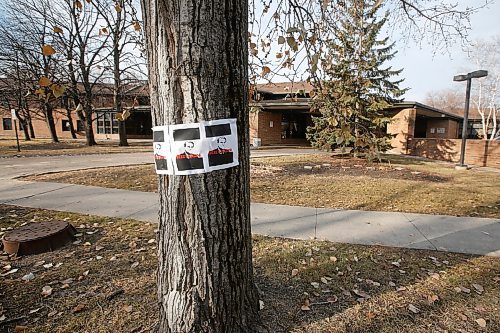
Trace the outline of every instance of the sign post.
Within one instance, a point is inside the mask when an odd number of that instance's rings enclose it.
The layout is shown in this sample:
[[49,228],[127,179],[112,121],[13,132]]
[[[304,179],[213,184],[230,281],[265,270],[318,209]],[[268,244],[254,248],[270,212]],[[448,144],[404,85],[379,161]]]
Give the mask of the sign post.
[[15,109],[11,109],[11,118],[12,118],[15,131],[16,136],[17,150],[19,152],[21,151],[20,148],[18,132],[17,127],[17,121],[18,119],[17,114]]

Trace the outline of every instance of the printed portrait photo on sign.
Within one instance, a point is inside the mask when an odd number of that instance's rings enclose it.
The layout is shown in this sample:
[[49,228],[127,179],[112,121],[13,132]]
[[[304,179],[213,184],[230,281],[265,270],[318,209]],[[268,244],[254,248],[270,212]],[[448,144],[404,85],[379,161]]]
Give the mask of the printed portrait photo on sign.
[[227,137],[231,135],[231,131],[230,124],[219,124],[221,125],[205,126],[206,138],[215,138],[216,148],[212,144],[208,153],[209,166],[217,166],[232,163],[233,161],[233,149],[227,146],[228,141]]
[[199,170],[205,168],[204,162],[201,150],[200,129],[199,127],[173,129],[172,136],[174,141],[173,144],[172,151],[175,157],[176,170],[181,171]]
[[157,171],[162,170],[168,170],[168,163],[169,165],[168,157],[167,153],[165,149],[163,149],[163,145],[167,145],[164,143],[155,143],[154,146],[154,154],[156,169]]
[[236,133],[235,122],[229,121],[222,122],[220,121],[214,121],[208,123],[204,128],[206,137],[210,143],[208,154],[209,167],[214,170],[224,168],[230,165],[237,165],[237,137]]

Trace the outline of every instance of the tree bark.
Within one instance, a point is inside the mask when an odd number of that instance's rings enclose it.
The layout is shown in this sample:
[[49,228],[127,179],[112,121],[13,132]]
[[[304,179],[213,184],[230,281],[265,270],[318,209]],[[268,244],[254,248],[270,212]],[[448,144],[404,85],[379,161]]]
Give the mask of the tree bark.
[[52,106],[48,103],[44,103],[43,108],[44,106],[44,110],[46,122],[49,130],[52,142],[56,143],[59,142],[55,126],[55,124],[53,116],[53,111]]
[[87,101],[86,105],[84,106],[85,120],[86,146],[92,146],[97,145],[93,131],[92,116],[92,108],[91,103]]
[[31,138],[34,139],[36,138],[33,125],[32,122],[31,114],[29,112],[28,110],[27,119],[29,127],[30,135]]
[[160,307],[159,332],[258,332],[262,330],[259,314],[258,292],[254,283],[251,246],[249,181],[249,161],[247,23],[248,1],[164,0],[142,0],[148,56],[153,126],[198,122],[205,120],[236,118],[239,138],[239,166],[204,174],[185,176],[159,176],[160,207],[158,289]]
[[[120,55],[121,55],[120,48],[120,41],[121,35],[124,31],[121,31],[122,21],[122,11],[116,13],[117,16],[113,30],[113,53],[112,51],[113,59],[113,65],[114,87],[114,99],[115,111],[118,113],[123,113],[121,89],[122,87],[121,76],[121,71],[120,66],[121,62]],[[119,121],[119,126],[118,130],[119,136],[119,146],[128,146],[128,143],[126,129],[126,120],[122,120],[124,121]],[[123,9],[124,6],[123,1],[118,2]]]
[[68,106],[68,108],[66,108],[66,112],[67,116],[69,122],[71,135],[73,139],[77,139],[77,137],[75,129],[72,118],[71,109],[70,110]]
[[28,123],[26,119],[26,118],[21,119],[19,116],[20,123],[22,124],[22,128],[24,136],[24,140],[27,141],[31,141],[31,139],[29,133]]

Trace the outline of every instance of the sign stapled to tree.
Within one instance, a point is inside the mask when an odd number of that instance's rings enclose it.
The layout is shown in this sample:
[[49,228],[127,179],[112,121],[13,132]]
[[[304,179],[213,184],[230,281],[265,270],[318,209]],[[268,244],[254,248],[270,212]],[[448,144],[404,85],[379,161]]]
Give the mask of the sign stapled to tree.
[[238,141],[237,134],[236,119],[225,119],[221,120],[208,121],[197,123],[160,126],[153,127],[153,139],[156,174],[177,175],[187,175],[204,173],[233,167],[238,165]]

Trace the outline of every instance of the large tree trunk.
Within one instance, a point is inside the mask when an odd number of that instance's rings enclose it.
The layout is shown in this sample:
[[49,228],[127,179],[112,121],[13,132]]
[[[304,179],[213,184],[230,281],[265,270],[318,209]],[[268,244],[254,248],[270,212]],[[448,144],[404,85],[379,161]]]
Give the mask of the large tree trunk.
[[142,0],[148,54],[153,126],[196,122],[216,119],[237,118],[239,141],[239,166],[209,173],[189,176],[159,176],[160,213],[159,243],[158,294],[160,305],[159,332],[261,332],[258,294],[253,278],[250,221],[249,174],[247,22],[247,1],[161,0]]

